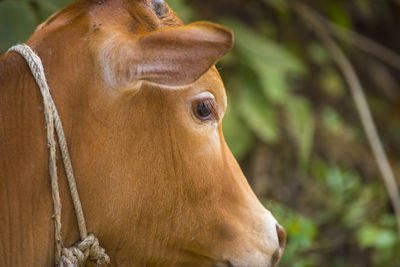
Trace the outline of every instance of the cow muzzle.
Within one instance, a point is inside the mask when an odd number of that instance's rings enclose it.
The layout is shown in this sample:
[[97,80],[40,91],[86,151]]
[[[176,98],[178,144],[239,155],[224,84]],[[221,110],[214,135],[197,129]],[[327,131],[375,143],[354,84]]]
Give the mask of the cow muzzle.
[[226,262],[217,264],[215,266],[249,267],[275,267],[279,263],[284,251],[286,243],[286,233],[283,227],[278,223],[268,211],[264,213],[263,220],[260,220],[260,224],[258,224],[256,228],[248,232],[249,239],[241,244],[239,244],[240,248],[236,250],[237,254],[230,257],[226,257]]

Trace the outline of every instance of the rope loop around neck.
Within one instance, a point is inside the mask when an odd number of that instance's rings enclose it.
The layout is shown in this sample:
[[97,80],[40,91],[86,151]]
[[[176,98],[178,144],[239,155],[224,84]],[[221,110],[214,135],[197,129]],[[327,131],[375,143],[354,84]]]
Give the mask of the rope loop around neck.
[[[60,117],[50,93],[49,87],[47,83],[43,65],[39,56],[26,44],[20,44],[10,48],[8,52],[14,51],[18,53],[25,59],[40,90],[43,99],[44,111],[47,133],[47,137],[49,153],[49,171],[50,175],[54,217],[55,235],[55,264],[59,266],[83,266],[88,259],[97,264],[109,263],[110,260],[104,249],[100,247],[97,238],[92,234],[88,235],[87,230],[86,223],[76,184],[68,149],[67,143]],[[78,225],[81,241],[71,248],[65,248],[62,241],[61,222],[61,209],[62,207],[60,197],[56,161],[56,145],[55,132],[56,132],[65,170],[74,207]]]

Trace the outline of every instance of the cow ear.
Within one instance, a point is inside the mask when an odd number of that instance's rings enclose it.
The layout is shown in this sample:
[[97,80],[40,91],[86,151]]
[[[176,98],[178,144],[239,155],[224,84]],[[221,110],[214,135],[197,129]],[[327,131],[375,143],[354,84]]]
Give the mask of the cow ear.
[[189,84],[197,80],[203,74],[231,49],[233,44],[233,33],[225,27],[215,24],[207,22],[197,22],[185,26],[169,27],[146,34],[138,38],[135,46],[136,68],[136,79],[144,80],[154,83],[171,86],[177,86]]

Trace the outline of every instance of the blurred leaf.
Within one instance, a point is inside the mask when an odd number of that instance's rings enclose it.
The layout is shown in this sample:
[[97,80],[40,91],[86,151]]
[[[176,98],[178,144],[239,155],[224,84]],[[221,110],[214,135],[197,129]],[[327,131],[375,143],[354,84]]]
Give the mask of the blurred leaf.
[[237,159],[239,160],[245,156],[249,151],[252,147],[253,139],[252,135],[250,131],[237,116],[233,111],[230,104],[223,120],[224,136],[230,149]]
[[332,61],[329,55],[324,47],[317,43],[312,43],[307,47],[307,51],[309,55],[314,62],[319,65],[326,65],[332,62]]
[[360,186],[360,180],[358,176],[354,173],[343,170],[338,167],[334,167],[329,170],[326,178],[327,184],[337,201],[341,201],[338,199],[343,199],[352,195],[353,192],[358,190]]
[[307,249],[311,247],[315,236],[317,232],[317,228],[311,219],[301,216],[295,216],[289,222],[285,222],[288,235],[292,237],[291,246],[295,246],[299,249]]
[[276,27],[274,23],[266,20],[259,23],[258,27],[259,31],[259,35],[264,36],[268,36],[268,38],[273,39],[275,39],[279,34],[279,28]]
[[326,174],[328,171],[328,167],[326,163],[322,159],[318,158],[312,158],[311,162],[310,163],[310,170],[314,178],[319,182],[323,183],[326,179]]
[[374,13],[370,5],[370,1],[368,0],[356,0],[355,3],[355,4],[362,15],[368,17],[366,18],[370,18],[372,17]]
[[342,132],[345,126],[344,126],[339,114],[331,107],[325,107],[322,113],[322,121],[325,128],[329,131],[335,134]]
[[45,0],[38,0],[38,9],[37,13],[39,20],[39,24],[43,22],[54,13],[59,10],[58,6],[56,6],[53,2]]
[[249,66],[258,76],[264,92],[265,94],[272,103],[278,104],[284,102],[289,88],[286,82],[286,76],[288,72],[291,72],[299,74],[304,72],[303,66],[297,58],[279,45],[268,39],[262,37],[240,22],[232,19],[224,19],[223,23],[234,30],[237,49],[240,51],[241,57],[248,62]]
[[286,99],[289,88],[286,83],[286,76],[284,72],[280,69],[269,66],[262,61],[254,59],[255,66],[263,89],[263,91],[270,101],[275,104],[282,104]]
[[347,211],[344,215],[343,218],[343,222],[346,227],[347,228],[356,227],[363,223],[365,219],[366,207],[368,203],[368,199],[363,198],[365,199],[360,199],[348,207]]
[[329,15],[330,20],[335,23],[341,26],[346,28],[350,28],[352,27],[352,23],[347,11],[344,7],[341,1],[324,1],[324,4],[326,8]]
[[320,77],[320,82],[322,90],[331,98],[339,98],[344,96],[345,92],[345,88],[341,75],[335,70],[331,68],[326,68],[321,72]]
[[231,101],[230,106],[239,119],[244,122],[243,127],[246,127],[254,133],[259,138],[263,141],[269,143],[273,143],[277,141],[279,134],[279,130],[276,111],[267,100],[265,96],[262,93],[258,82],[255,78],[254,80],[255,74],[249,69],[245,67],[242,70],[241,75],[237,75],[226,81],[226,84],[231,96]]
[[235,54],[231,51],[230,51],[223,57],[220,60],[217,64],[217,69],[220,70],[219,66],[225,67],[226,66],[231,67],[235,67],[236,65],[236,61],[237,59]]
[[280,11],[283,12],[283,11],[287,11],[288,7],[286,0],[263,0],[263,2],[274,8],[275,8]]
[[396,217],[394,215],[390,214],[383,214],[383,216],[381,218],[380,223],[385,227],[391,227],[395,228],[397,225]]
[[275,202],[265,201],[262,201],[267,208],[276,216],[277,220],[286,230],[288,237],[288,246],[295,250],[299,251],[309,249],[312,245],[315,238],[318,232],[318,230],[313,220],[297,213],[293,211],[289,208],[281,204]]
[[33,32],[36,26],[36,22],[35,17],[33,11],[27,2],[6,0],[1,2],[0,3],[0,37],[1,35],[0,44],[0,51],[4,52],[10,47],[18,43],[25,42],[27,39]]
[[279,129],[275,109],[271,107],[271,105],[266,102],[265,98],[259,91],[255,89],[242,90],[240,93],[241,101],[237,103],[238,108],[243,119],[248,125],[262,141],[269,143],[273,143],[277,141],[279,136]]
[[314,119],[310,104],[308,100],[304,98],[293,96],[287,99],[287,103],[285,105],[288,122],[288,130],[292,137],[295,141],[298,149],[298,158],[302,164],[307,164],[309,159],[312,147],[315,127]]
[[354,200],[352,199],[347,202],[350,202],[347,207],[347,211],[344,213],[343,220],[344,225],[349,228],[359,227],[366,219],[366,215],[369,204],[372,198],[370,190],[362,190],[361,184],[358,182],[356,190],[351,195],[357,195],[357,199]]
[[361,227],[359,231],[357,232],[359,241],[362,246],[365,247],[369,247],[388,248],[392,246],[396,243],[397,239],[397,235],[396,232],[385,229],[379,228],[375,226],[371,225],[366,225],[362,227]]
[[38,12],[40,23],[46,20],[52,14],[57,12],[62,8],[75,1],[71,0],[35,0],[39,7]]
[[170,0],[166,1],[170,7],[184,23],[189,23],[191,20],[193,16],[193,10],[186,4],[184,0]]
[[[262,61],[274,68],[278,68],[287,71],[298,73],[304,73],[305,71],[304,67],[297,57],[294,56],[281,46],[270,40],[259,35],[246,25],[237,20],[226,18],[222,20],[222,24],[227,26],[234,30],[236,46],[238,48],[245,59],[249,60],[249,64],[255,61]],[[259,66],[253,66],[257,68]]]

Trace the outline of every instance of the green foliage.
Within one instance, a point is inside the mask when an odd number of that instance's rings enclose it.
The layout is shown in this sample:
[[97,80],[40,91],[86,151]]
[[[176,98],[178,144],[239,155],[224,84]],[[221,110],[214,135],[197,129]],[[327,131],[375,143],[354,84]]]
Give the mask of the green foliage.
[[63,7],[72,2],[72,0],[4,0],[0,2],[0,53],[2,53],[12,46],[19,43],[25,42],[34,31],[37,26],[52,14],[58,11]]
[[39,22],[43,22],[45,20],[52,14],[59,11],[61,8],[73,2],[72,0],[37,0],[33,2],[36,3],[38,7],[37,12]]
[[254,140],[251,131],[248,127],[243,127],[243,121],[234,111],[231,107],[233,105],[229,105],[224,118],[223,125],[225,134],[225,138],[229,140],[229,142],[235,144],[231,149],[232,153],[239,159],[242,159],[249,152],[253,145]]
[[311,249],[315,241],[318,231],[317,225],[313,221],[311,218],[298,214],[286,206],[273,202],[264,201],[267,208],[272,211],[280,224],[284,225],[286,231],[288,236],[288,242],[290,242],[290,246],[287,246],[280,265],[283,266],[296,266],[300,267],[305,266],[312,266],[313,260],[309,258],[304,258],[299,256]]
[[307,99],[301,97],[295,96],[288,96],[285,105],[287,117],[287,124],[288,130],[294,140],[297,147],[297,156],[300,162],[303,166],[307,166],[308,161],[310,156],[311,150],[313,143],[314,132],[315,126],[312,109],[310,103]]
[[12,44],[16,44],[25,40],[31,35],[36,25],[36,21],[34,12],[27,2],[6,0],[1,2],[0,3],[0,37],[1,35],[0,44],[0,51],[6,51]]
[[361,229],[357,232],[360,245],[365,248],[370,247],[376,247],[380,249],[389,249],[395,245],[397,241],[397,234],[393,231],[371,225],[365,225],[360,228]]
[[347,11],[344,7],[343,3],[339,1],[324,1],[325,10],[326,10],[330,19],[330,20],[339,25],[346,28],[351,28],[351,21]]
[[283,11],[287,10],[288,8],[287,4],[285,0],[264,0],[262,1],[274,8],[278,10]]
[[[285,226],[288,236],[288,245],[280,266],[347,266],[345,259],[325,263],[330,258],[326,254],[328,248],[333,249],[339,244],[354,246],[358,245],[364,249],[372,249],[375,253],[372,261],[378,266],[397,266],[396,263],[400,258],[396,252],[400,245],[395,228],[396,222],[394,216],[386,214],[376,217],[375,211],[369,209],[382,195],[382,185],[373,183],[365,187],[361,182],[361,178],[354,172],[334,166],[330,166],[318,159],[311,162],[314,186],[320,191],[314,197],[321,201],[322,195],[327,198],[322,207],[315,207],[311,214],[307,216],[293,210],[288,206],[271,201],[263,200],[265,205],[275,216],[280,223]],[[337,229],[337,233],[334,235],[325,229],[328,227]]]
[[[232,84],[238,90],[237,96],[240,101],[232,107],[239,110],[237,113],[242,114],[243,119],[259,139],[267,143],[277,143],[279,135],[278,118],[276,110],[277,105],[286,107],[288,118],[290,122],[289,126],[296,134],[293,135],[299,145],[299,156],[303,161],[306,160],[310,151],[313,127],[313,122],[307,116],[309,112],[307,105],[297,97],[292,97],[290,102],[286,101],[290,96],[289,75],[299,75],[305,72],[304,68],[301,62],[286,49],[282,48],[276,43],[255,33],[248,27],[238,21],[226,18],[220,22],[234,30],[236,42],[236,47],[228,65],[239,64],[243,64],[249,69],[250,75],[243,75],[235,80]],[[228,135],[227,141],[231,146],[233,151],[238,150],[234,147],[239,143],[230,140]],[[298,119],[306,123],[303,128],[298,122]],[[250,84],[251,88],[245,88],[249,86]],[[243,125],[237,125],[239,128]]]
[[246,90],[243,88],[240,93],[240,97],[241,101],[237,102],[237,108],[239,113],[240,113],[250,129],[262,140],[267,143],[276,142],[279,134],[278,132],[276,111],[271,106],[266,104],[264,97],[260,91],[254,90]]
[[177,15],[182,21],[187,22],[194,16],[194,10],[190,8],[187,4],[185,4],[184,0],[171,0],[166,2],[168,3],[168,4],[172,10],[174,10]]

